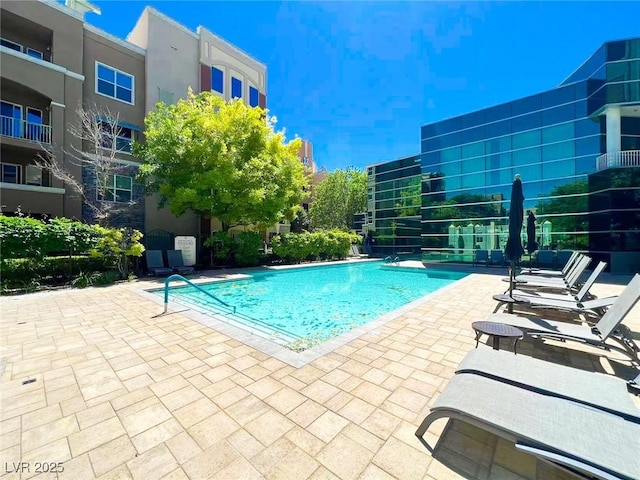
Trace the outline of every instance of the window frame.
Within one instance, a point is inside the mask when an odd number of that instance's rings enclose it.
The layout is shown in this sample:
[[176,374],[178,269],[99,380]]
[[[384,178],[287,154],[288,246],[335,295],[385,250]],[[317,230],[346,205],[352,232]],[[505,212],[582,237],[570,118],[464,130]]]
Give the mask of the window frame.
[[[23,45],[13,41],[7,39],[3,37],[0,37],[0,45],[5,46],[3,47],[7,48],[24,53],[24,47]],[[2,43],[8,43],[19,47],[21,48],[17,49],[10,47],[6,45],[2,45]]]
[[[115,203],[130,203],[133,199],[134,176],[111,174],[107,176],[112,177],[112,182],[107,182],[106,188],[106,192],[111,195],[112,199],[102,199],[105,201]],[[131,189],[117,188],[117,177],[126,178],[130,180],[131,184]],[[129,192],[129,200],[123,201],[118,200],[117,191]]]
[[[40,167],[35,166],[37,165],[26,165],[25,168],[25,185],[43,186],[43,169]],[[39,183],[37,183],[29,182],[29,171],[30,169],[39,171],[40,180]]]
[[[22,165],[6,162],[0,162],[0,182],[4,183],[17,184],[21,184],[22,178]],[[6,182],[4,176],[4,167],[7,166],[16,167],[16,182]]]
[[[94,77],[95,75],[94,84],[94,92],[99,95],[130,105],[135,105],[135,88],[136,80],[135,75],[129,73],[111,66],[102,62],[95,60]],[[100,79],[98,73],[99,66],[101,66],[114,71],[114,83],[103,79],[101,80],[107,83],[112,83],[114,87],[114,96],[103,93],[98,90],[98,83]],[[117,98],[117,90],[118,86],[117,81],[117,73],[131,77],[132,81],[131,90],[131,102]],[[121,86],[120,88],[128,89]]]
[[[105,138],[109,138],[111,144],[107,144],[103,143],[101,147],[104,149],[111,150],[114,140],[116,145],[115,152],[122,154],[131,155],[131,148],[132,144],[135,140],[136,130],[132,128],[123,126],[119,124],[114,126],[117,130],[115,136],[114,133],[108,130],[113,126],[111,123],[104,121],[100,121],[101,129]],[[129,143],[128,149],[124,149],[118,148],[118,140],[124,140]],[[124,129],[132,132],[130,137],[120,135]]]
[[[242,99],[243,97],[243,91],[242,93],[243,87],[243,82],[241,79],[234,77],[236,76],[231,75],[231,88],[230,97],[231,99],[235,99],[237,98]],[[234,92],[234,81],[238,82],[239,84],[240,91],[240,95],[235,97]]]
[[[211,66],[210,69],[211,75],[210,90],[215,92],[217,93],[224,94],[224,83],[225,71],[222,69],[215,66]],[[220,82],[221,80],[220,86],[220,90],[217,90],[214,86],[214,70],[221,73],[219,74],[221,75]]]
[[[249,85],[249,106],[254,108],[259,106],[259,96],[260,94],[259,89],[251,85]],[[252,95],[254,91],[255,93],[255,104],[253,104],[252,99]]]
[[[44,56],[43,52],[40,51],[30,47],[27,47],[25,53],[32,58],[35,58],[40,60],[44,60]],[[33,55],[35,53],[39,54],[39,56]]]
[[[3,136],[7,136],[13,138],[23,138],[23,126],[24,116],[25,110],[23,105],[18,104],[4,100],[0,100],[0,104],[4,103],[13,107],[18,107],[20,114],[19,118],[12,116],[6,118],[11,118],[14,122],[18,119],[18,125],[13,124],[10,136],[3,132],[2,133]],[[0,116],[2,116],[1,111],[0,112]]]

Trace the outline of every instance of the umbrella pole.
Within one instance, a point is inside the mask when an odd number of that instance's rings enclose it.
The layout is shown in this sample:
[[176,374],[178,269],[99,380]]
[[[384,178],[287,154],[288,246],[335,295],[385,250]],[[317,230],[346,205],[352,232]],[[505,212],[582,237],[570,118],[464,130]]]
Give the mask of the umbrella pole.
[[510,266],[510,280],[509,285],[510,283],[509,296],[510,296],[512,301],[508,303],[508,313],[513,313],[513,284],[515,279],[514,275],[515,261],[511,259]]

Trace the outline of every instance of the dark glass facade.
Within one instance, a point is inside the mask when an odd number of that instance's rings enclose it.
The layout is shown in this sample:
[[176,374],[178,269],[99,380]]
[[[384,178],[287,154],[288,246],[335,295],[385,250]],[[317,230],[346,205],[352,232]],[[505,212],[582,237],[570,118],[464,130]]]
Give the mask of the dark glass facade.
[[536,214],[538,229],[536,236],[541,249],[582,249],[623,269],[640,270],[640,185],[638,173],[640,166],[640,38],[605,44],[557,88],[535,95],[423,126],[421,130],[421,159],[422,187],[421,230],[423,259],[431,261],[448,260],[472,262],[477,249],[504,249],[507,236],[507,216],[511,186],[516,174],[521,176],[525,198],[524,209]]
[[413,254],[419,256],[421,248],[421,197],[422,196],[420,154],[376,165],[367,167],[368,181],[368,210],[365,220],[366,230],[372,233],[374,240],[372,247],[372,253],[380,256]]

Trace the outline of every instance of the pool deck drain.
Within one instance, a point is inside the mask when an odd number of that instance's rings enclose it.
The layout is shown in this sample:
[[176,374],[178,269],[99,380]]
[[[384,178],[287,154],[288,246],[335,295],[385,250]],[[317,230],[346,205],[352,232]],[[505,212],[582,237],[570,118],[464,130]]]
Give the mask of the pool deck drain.
[[[0,357],[6,362],[0,387],[0,461],[4,462],[62,462],[64,472],[36,478],[81,479],[101,478],[278,479],[458,479],[510,478],[514,479],[571,478],[562,472],[516,451],[509,443],[464,424],[436,425],[426,434],[430,444],[441,438],[433,456],[413,434],[462,358],[475,344],[470,324],[489,315],[495,306],[491,296],[505,287],[499,276],[480,274],[469,276],[454,288],[439,290],[422,303],[298,368],[215,329],[196,323],[182,312],[154,318],[163,308],[137,291],[150,285],[148,281],[98,288],[59,291],[0,298],[1,327]],[[576,345],[524,341],[517,353],[628,378],[633,374],[626,362],[615,354]],[[623,286],[597,283],[592,289],[599,297],[619,294]],[[636,306],[624,323],[633,331],[640,332],[640,306]],[[34,472],[22,474],[7,473],[2,478],[32,478]]]

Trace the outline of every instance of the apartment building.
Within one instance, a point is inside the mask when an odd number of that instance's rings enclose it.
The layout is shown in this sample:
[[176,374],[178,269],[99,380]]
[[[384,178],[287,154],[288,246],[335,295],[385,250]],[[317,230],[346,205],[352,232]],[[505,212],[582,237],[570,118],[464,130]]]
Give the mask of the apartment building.
[[174,235],[192,235],[210,231],[197,215],[189,213],[177,218],[166,208],[158,209],[158,197],[145,197],[143,187],[135,181],[139,160],[131,155],[131,141],[143,136],[145,115],[159,102],[172,103],[186,96],[189,88],[195,92],[212,91],[226,99],[241,98],[248,105],[266,107],[266,66],[203,27],[194,32],[151,7],[146,7],[125,41],[95,27],[85,20],[85,15],[100,14],[100,10],[84,0],[66,0],[65,4],[52,0],[25,1],[9,0],[1,4],[0,29],[1,33],[0,60],[2,64],[0,128],[1,161],[0,198],[3,213],[12,214],[18,210],[36,217],[62,216],[93,221],[92,212],[69,187],[34,165],[43,146],[52,148],[76,179],[82,179],[90,195],[96,194],[93,179],[64,152],[87,151],[90,147],[69,133],[69,126],[78,124],[78,106],[109,113],[118,118],[117,161],[122,167],[112,179],[113,187],[108,194],[114,201],[129,205],[114,219],[114,223],[134,227],[146,233],[162,230]]

